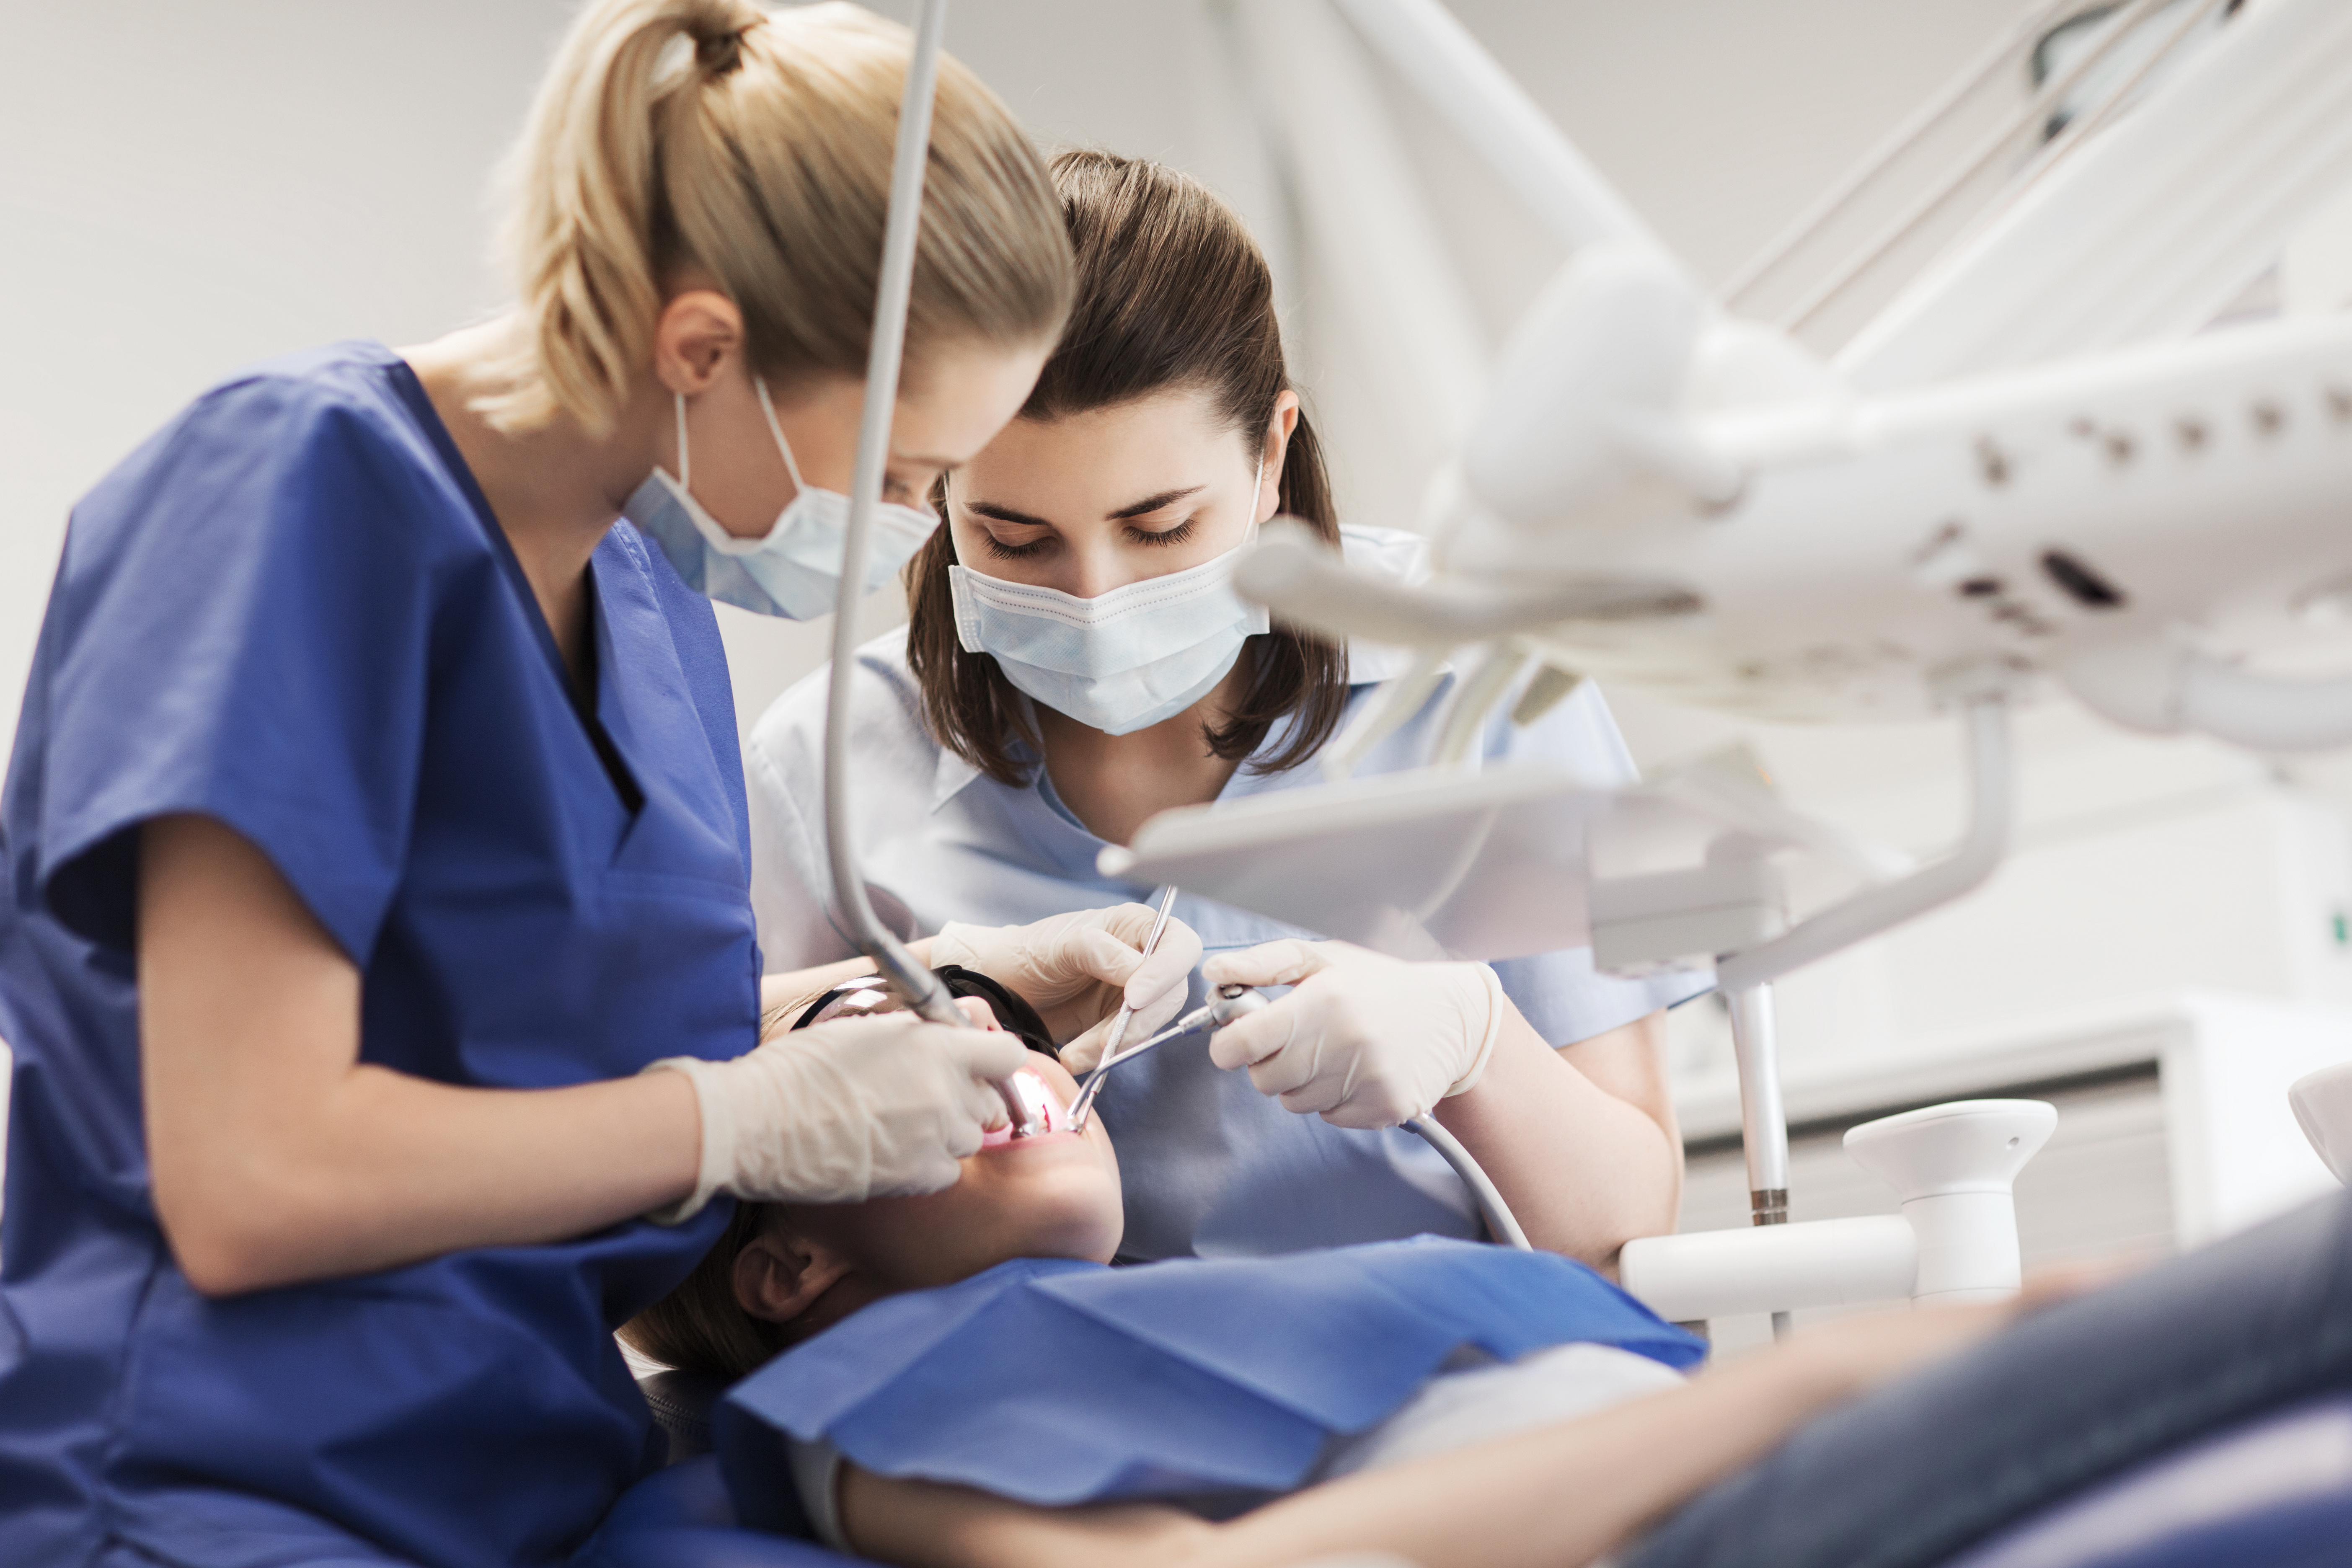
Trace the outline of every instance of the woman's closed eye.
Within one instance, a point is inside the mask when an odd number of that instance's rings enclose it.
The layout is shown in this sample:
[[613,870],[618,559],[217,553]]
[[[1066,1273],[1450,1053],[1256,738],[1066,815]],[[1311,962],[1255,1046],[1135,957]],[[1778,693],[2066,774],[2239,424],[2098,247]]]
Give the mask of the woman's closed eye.
[[1191,540],[1196,531],[1194,519],[1189,517],[1172,526],[1155,531],[1137,524],[1130,524],[1124,531],[1130,542],[1146,547],[1180,545]]
[[984,530],[981,533],[984,548],[993,559],[1011,560],[1033,557],[1042,553],[1054,538],[1051,532],[1041,532],[1024,542],[1015,542],[1003,540],[992,531]]

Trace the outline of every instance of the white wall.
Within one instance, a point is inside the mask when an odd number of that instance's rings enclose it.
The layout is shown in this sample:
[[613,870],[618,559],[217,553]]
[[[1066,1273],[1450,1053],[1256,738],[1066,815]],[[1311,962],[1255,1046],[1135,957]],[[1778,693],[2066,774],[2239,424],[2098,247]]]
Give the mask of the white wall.
[[482,192],[490,163],[519,121],[532,81],[568,9],[557,0],[414,0],[366,5],[338,0],[248,0],[198,5],[133,0],[99,9],[6,0],[0,13],[0,472],[8,475],[0,535],[0,739],[9,734],[68,507],[106,469],[197,391],[245,361],[351,335],[415,342],[484,311],[498,297],[483,259]]

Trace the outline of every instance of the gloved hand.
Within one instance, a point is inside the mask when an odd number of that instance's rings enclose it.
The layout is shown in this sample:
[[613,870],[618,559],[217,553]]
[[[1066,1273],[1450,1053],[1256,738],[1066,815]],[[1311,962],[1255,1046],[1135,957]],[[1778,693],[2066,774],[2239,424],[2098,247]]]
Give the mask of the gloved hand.
[[1293,992],[1217,1032],[1211,1040],[1211,1058],[1219,1068],[1249,1068],[1253,1086],[1295,1112],[1320,1114],[1335,1126],[1367,1129],[1399,1125],[1476,1084],[1495,1047],[1508,1005],[1492,969],[1483,963],[1406,962],[1339,942],[1313,942],[1286,939],[1213,958],[1202,972],[1208,984],[1295,985]]
[[826,1203],[937,1191],[955,1184],[961,1158],[980,1149],[985,1127],[1005,1121],[1004,1105],[991,1082],[1021,1068],[1026,1051],[1017,1035],[936,1026],[910,1013],[826,1022],[777,1036],[731,1061],[667,1058],[646,1068],[682,1072],[693,1084],[701,1114],[701,1158],[695,1191],[679,1204],[649,1216],[664,1224],[682,1223],[721,1191],[752,1201]]
[[1149,959],[1140,953],[1156,917],[1155,910],[1131,902],[1106,909],[1072,911],[1021,927],[988,928],[950,922],[931,942],[929,960],[934,966],[955,963],[987,974],[1021,994],[1036,1008],[1061,1050],[1061,1063],[1075,1074],[1089,1071],[1098,1061],[1111,1019],[1123,1001],[1136,1006],[1122,1044],[1138,1042],[1174,1017],[1186,994],[1186,981],[1202,956],[1202,943],[1188,925],[1171,917]]

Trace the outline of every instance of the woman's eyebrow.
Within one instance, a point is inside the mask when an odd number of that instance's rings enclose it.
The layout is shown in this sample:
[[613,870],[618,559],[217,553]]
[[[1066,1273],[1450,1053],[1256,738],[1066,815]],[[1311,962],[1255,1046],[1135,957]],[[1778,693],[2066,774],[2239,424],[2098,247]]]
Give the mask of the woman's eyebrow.
[[1107,514],[1106,521],[1121,521],[1148,514],[1196,493],[1205,487],[1198,484],[1189,487],[1167,490],[1145,498],[1128,506]]
[[968,510],[991,519],[1018,525],[1039,527],[1052,527],[1046,520],[993,502],[976,500],[964,503]]

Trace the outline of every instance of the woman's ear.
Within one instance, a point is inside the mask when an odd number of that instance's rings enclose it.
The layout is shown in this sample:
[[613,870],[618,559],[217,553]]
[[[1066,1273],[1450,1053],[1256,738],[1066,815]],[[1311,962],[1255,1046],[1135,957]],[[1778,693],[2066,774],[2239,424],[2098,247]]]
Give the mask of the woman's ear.
[[743,337],[741,311],[730,299],[712,289],[696,288],[681,292],[667,301],[656,321],[654,348],[654,372],[667,391],[692,396],[709,389],[730,357],[740,352]]
[[1287,447],[1300,416],[1301,404],[1296,392],[1286,388],[1278,395],[1272,419],[1265,433],[1259,495],[1252,520],[1254,523],[1268,520],[1280,510],[1281,485]]
[[747,1314],[772,1322],[788,1323],[804,1314],[824,1293],[855,1270],[850,1259],[822,1241],[802,1234],[788,1224],[772,1224],[763,1227],[737,1255],[732,1272],[732,1285],[737,1302]]

